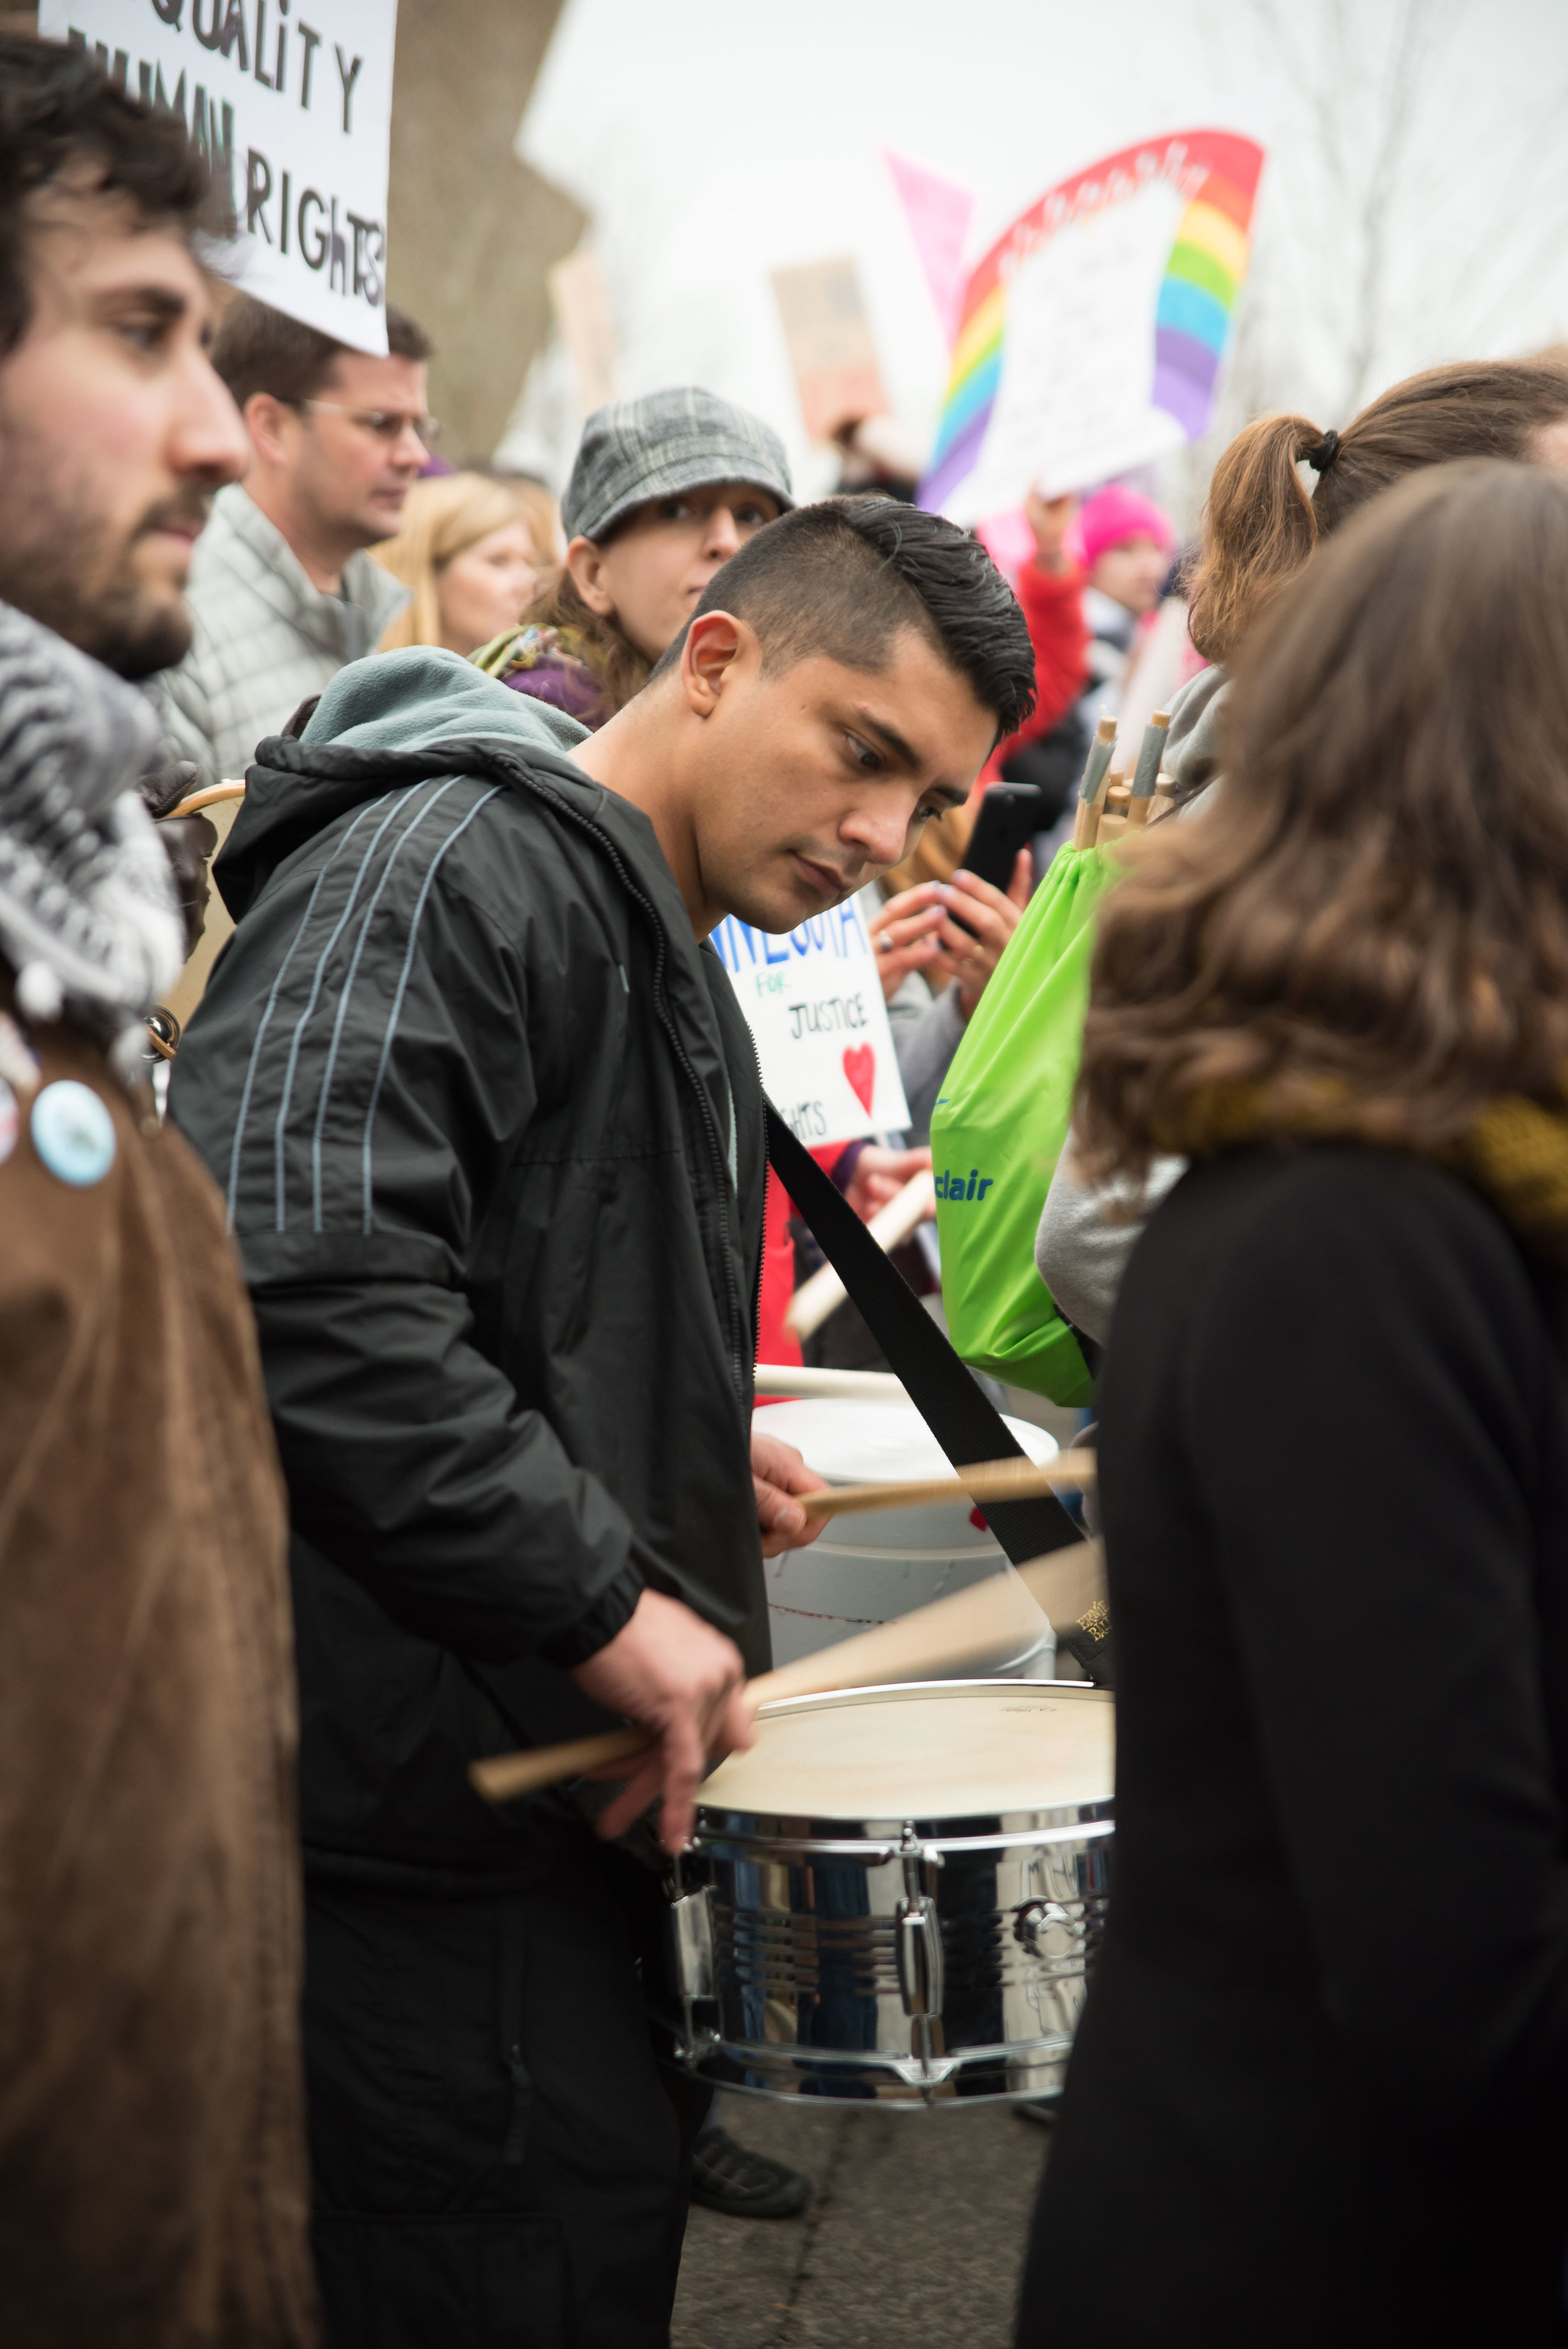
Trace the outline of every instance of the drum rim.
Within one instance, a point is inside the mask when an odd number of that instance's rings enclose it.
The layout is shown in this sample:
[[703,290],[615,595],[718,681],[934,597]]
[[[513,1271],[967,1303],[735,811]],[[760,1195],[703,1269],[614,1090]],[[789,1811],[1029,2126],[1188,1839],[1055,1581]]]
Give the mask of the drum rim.
[[[779,1860],[788,1864],[838,1857],[879,1865],[908,1857],[941,1858],[949,1856],[1108,1841],[1115,1832],[1113,1795],[1078,1806],[1065,1805],[1032,1813],[980,1813],[966,1816],[996,1820],[994,1830],[960,1834],[945,1833],[942,1822],[908,1817],[865,1822],[863,1835],[791,1832],[788,1823],[799,1815],[729,1812],[713,1814],[712,1825],[699,1820],[691,1846],[695,1854],[711,1859]],[[1002,1820],[1026,1816],[1035,1823],[1024,1828],[1003,1827]],[[820,1822],[826,1828],[847,1828],[858,1823],[839,1817]],[[769,1820],[770,1826],[735,1826],[727,1822]]]

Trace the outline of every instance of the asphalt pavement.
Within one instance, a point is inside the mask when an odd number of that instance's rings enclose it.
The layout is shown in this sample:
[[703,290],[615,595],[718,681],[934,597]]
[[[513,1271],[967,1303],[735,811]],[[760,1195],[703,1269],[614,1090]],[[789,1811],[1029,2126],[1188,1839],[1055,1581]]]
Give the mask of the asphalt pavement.
[[812,2178],[814,2197],[801,2218],[786,2221],[740,2220],[694,2209],[687,2234],[672,2336],[673,2349],[920,2349],[920,2344],[959,2344],[962,2349],[1011,2349],[1014,2309],[1024,2243],[1050,2132],[1003,2106],[823,2110],[819,2104],[726,2098],[724,2125],[744,2143],[787,2161]]

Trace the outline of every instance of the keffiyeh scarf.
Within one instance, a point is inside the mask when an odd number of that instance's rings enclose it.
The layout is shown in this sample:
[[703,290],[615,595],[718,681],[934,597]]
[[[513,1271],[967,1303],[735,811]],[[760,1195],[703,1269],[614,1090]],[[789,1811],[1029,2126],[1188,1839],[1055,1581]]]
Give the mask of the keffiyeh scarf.
[[183,934],[165,853],[133,782],[155,763],[160,730],[151,707],[107,668],[13,607],[0,604],[0,952],[15,971],[17,1006],[27,1018],[53,1020],[67,1011],[109,1043],[135,1031],[139,1018],[166,989],[184,961]]

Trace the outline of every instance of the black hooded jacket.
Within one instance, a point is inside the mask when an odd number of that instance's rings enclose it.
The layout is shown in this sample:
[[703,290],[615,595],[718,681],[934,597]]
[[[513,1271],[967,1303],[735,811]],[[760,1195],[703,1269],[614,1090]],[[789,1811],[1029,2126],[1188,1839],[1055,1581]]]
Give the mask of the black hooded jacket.
[[560,754],[583,730],[444,653],[418,649],[356,664],[332,683],[301,740],[264,741],[216,877],[238,924],[179,1053],[170,1110],[224,1190],[255,1308],[269,1397],[289,1490],[302,1720],[301,1801],[308,1866],[319,1872],[463,1886],[555,1864],[583,1826],[564,1799],[493,1811],[469,1786],[473,1757],[607,1725],[566,1674],[624,1624],[645,1584],[675,1594],[737,1639],[751,1671],[768,1664],[767,1611],[748,1447],[766,1156],[760,1083],[749,1032],[717,956],[698,946],[648,819]]

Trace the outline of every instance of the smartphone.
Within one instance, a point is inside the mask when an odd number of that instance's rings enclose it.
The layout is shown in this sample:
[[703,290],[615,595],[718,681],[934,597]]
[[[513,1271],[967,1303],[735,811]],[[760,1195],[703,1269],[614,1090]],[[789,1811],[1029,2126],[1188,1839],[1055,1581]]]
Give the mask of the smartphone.
[[1003,781],[992,785],[984,794],[970,838],[961,861],[964,868],[1004,892],[1010,885],[1017,855],[1037,833],[1049,829],[1052,820],[1046,793],[1037,786]]

